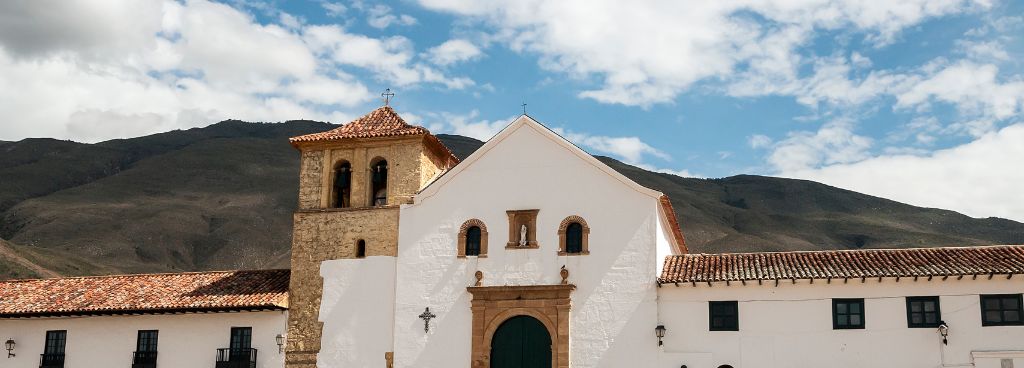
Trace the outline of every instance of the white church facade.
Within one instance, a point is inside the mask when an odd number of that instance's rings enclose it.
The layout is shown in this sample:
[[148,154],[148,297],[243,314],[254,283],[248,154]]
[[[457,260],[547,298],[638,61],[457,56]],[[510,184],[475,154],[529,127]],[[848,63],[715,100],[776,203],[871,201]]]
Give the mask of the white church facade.
[[672,368],[937,367],[1024,368],[1024,245],[903,249],[719,254],[690,254],[669,197],[624,177],[527,115],[521,116],[461,162],[427,129],[407,124],[386,105],[332,131],[291,138],[301,157],[291,270],[244,271],[10,281],[0,282],[0,338],[15,343],[0,367],[81,368],[103,367],[330,368],[362,367],[409,368],[598,368]]

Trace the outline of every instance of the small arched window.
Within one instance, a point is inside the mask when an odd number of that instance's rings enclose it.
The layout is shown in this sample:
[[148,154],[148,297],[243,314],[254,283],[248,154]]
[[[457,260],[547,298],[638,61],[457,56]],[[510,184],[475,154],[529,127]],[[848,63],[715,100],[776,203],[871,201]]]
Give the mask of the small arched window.
[[382,206],[387,205],[388,169],[388,164],[386,160],[382,159],[371,165],[371,201],[370,206]]
[[481,229],[477,226],[472,226],[467,230],[466,239],[466,250],[465,252],[467,256],[477,256],[480,254],[481,238]]
[[359,239],[361,240],[358,240],[356,245],[355,254],[356,258],[365,258],[366,256],[366,244],[365,240]]
[[566,253],[575,254],[581,253],[583,249],[583,228],[581,224],[577,222],[573,222],[567,227],[566,234],[566,244],[565,249]]
[[458,257],[472,256],[486,257],[487,251],[487,229],[483,222],[477,219],[472,219],[465,222],[460,228],[458,236]]
[[349,162],[342,161],[335,166],[334,173],[334,180],[332,194],[332,207],[337,208],[346,208],[351,207],[350,199],[351,197],[351,166]]
[[729,365],[722,365],[718,366],[718,368],[733,368],[733,366]]
[[573,215],[564,219],[561,224],[558,231],[560,242],[559,255],[584,255],[589,254],[589,235],[590,229],[586,222],[582,217]]

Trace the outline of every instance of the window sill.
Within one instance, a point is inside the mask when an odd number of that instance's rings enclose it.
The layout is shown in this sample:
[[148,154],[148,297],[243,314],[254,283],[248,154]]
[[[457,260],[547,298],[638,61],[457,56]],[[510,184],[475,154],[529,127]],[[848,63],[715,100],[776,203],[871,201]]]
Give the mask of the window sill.
[[373,206],[357,207],[335,208],[325,208],[303,209],[296,210],[297,213],[314,213],[337,212],[350,212],[371,210],[386,209],[396,209],[400,207],[400,205],[389,205],[385,206]]
[[590,255],[589,251],[584,251],[576,253],[570,253],[563,251],[559,251],[557,256],[579,256]]
[[535,242],[530,242],[525,246],[521,246],[517,243],[507,243],[505,249],[512,250],[534,249],[538,249],[540,248],[538,243],[534,241]]
[[463,255],[459,255],[456,257],[462,259],[471,258],[487,258],[487,256],[486,254],[483,254],[479,255],[471,256]]

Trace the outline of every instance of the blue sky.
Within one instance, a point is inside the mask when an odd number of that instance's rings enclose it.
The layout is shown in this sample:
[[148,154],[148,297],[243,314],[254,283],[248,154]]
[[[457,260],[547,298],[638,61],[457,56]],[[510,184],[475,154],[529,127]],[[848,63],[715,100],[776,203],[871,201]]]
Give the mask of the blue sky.
[[1024,220],[1024,194],[1014,185],[1024,178],[1018,167],[1024,166],[1024,65],[1024,3],[1007,1],[913,0],[894,2],[799,0],[692,2],[407,0],[399,1],[130,1],[6,2],[0,6],[0,110],[11,119],[0,125],[0,141],[42,136],[89,142],[206,125],[229,118],[268,122],[304,118],[343,123],[382,104],[378,95],[387,87],[397,94],[392,104],[406,119],[437,132],[487,138],[520,113],[524,100],[530,114],[594,154],[608,155],[645,168],[687,176],[715,177],[756,174],[804,178],[918,205],[954,209],[976,217],[995,216]]

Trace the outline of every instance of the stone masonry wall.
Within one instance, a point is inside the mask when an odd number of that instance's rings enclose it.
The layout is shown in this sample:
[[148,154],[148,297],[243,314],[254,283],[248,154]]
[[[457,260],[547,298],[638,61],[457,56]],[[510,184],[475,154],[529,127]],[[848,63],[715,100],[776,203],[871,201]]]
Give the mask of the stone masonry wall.
[[323,163],[323,150],[310,150],[302,152],[300,159],[299,194],[298,209],[310,209],[319,208],[320,203],[319,199],[321,195],[321,178]]
[[[438,159],[425,148],[422,136],[343,140],[302,147],[299,201],[299,209],[294,216],[293,238],[291,264],[292,273],[289,297],[289,315],[286,366],[290,368],[314,368],[321,344],[322,324],[318,319],[323,283],[320,273],[321,262],[334,259],[355,258],[355,247],[358,240],[366,241],[366,256],[397,256],[399,205],[408,202],[446,163]],[[352,168],[351,197],[352,208],[329,208],[334,175],[334,166],[343,160],[349,162]],[[389,169],[388,180],[388,206],[369,207],[371,195],[370,190],[371,164],[380,158],[387,160]]]
[[320,265],[324,260],[350,258],[355,258],[355,243],[361,239],[367,242],[367,256],[397,255],[397,231],[399,212],[397,205],[383,208],[334,211],[298,212],[294,217],[292,256],[292,274],[290,288],[287,367],[315,367],[316,355],[319,351],[322,325],[318,318],[323,284],[320,274]]

